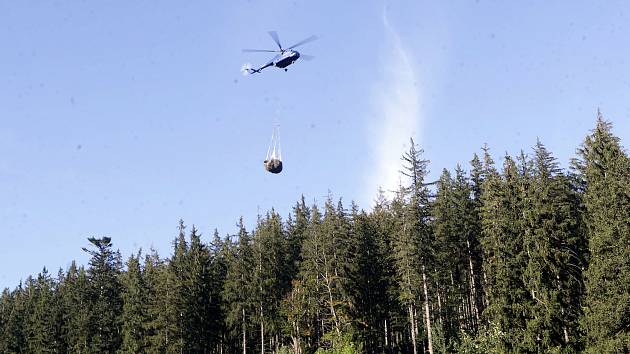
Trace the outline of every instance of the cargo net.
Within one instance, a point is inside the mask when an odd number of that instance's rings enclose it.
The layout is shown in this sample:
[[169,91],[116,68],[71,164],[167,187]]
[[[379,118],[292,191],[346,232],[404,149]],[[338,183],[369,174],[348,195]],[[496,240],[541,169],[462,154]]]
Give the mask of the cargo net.
[[282,162],[280,141],[279,134],[279,126],[275,124],[272,134],[271,140],[264,163],[264,167],[268,172],[276,174],[282,172]]

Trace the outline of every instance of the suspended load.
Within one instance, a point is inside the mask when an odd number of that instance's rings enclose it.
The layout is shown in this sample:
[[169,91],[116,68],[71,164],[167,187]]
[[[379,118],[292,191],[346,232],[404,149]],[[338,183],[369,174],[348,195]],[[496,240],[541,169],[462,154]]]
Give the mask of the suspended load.
[[280,142],[279,135],[279,126],[275,125],[273,130],[270,145],[267,152],[266,158],[264,161],[264,166],[267,171],[271,173],[277,174],[281,172],[283,167],[282,162]]

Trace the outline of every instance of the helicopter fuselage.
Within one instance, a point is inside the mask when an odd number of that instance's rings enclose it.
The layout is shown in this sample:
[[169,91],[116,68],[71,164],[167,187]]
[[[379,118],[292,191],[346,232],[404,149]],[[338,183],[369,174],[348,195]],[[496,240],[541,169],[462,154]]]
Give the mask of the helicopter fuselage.
[[289,50],[285,52],[281,54],[281,55],[278,59],[274,61],[273,65],[279,68],[285,68],[295,62],[300,56],[299,52],[293,50]]

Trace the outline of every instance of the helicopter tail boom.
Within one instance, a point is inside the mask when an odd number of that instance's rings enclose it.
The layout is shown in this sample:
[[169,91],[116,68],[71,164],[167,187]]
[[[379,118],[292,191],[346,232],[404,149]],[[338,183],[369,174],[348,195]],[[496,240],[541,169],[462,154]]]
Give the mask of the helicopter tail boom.
[[258,73],[262,70],[262,68],[258,68],[258,69],[252,67],[251,64],[247,63],[242,66],[241,71],[243,75],[247,75],[251,74]]

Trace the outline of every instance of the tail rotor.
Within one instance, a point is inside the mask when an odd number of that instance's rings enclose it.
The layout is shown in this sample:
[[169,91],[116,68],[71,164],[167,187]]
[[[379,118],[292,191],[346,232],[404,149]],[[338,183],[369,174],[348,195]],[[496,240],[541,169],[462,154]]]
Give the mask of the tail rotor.
[[250,63],[245,63],[241,68],[241,72],[243,76],[245,76],[259,72],[259,70],[254,69]]

